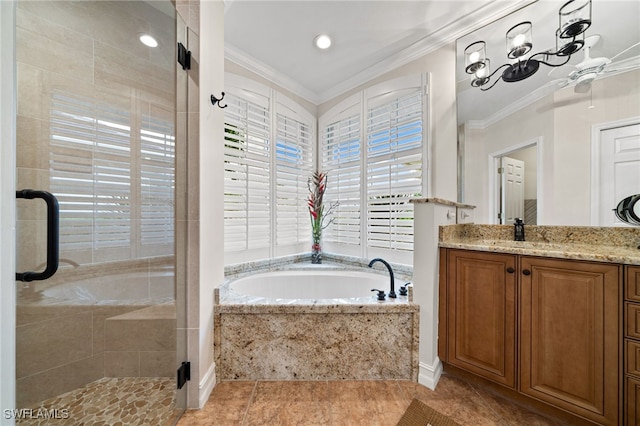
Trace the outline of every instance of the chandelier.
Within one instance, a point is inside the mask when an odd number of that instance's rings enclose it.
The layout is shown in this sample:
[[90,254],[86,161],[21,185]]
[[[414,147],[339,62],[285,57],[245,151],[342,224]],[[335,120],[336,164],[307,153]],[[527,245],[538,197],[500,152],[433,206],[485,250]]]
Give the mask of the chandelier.
[[[501,80],[510,83],[519,81],[529,78],[537,72],[541,64],[551,67],[558,67],[567,63],[573,54],[581,50],[584,45],[584,33],[591,24],[591,0],[570,0],[559,9],[559,26],[556,32],[556,52],[546,51],[535,53],[525,59],[525,55],[531,51],[533,46],[532,35],[532,23],[528,21],[521,22],[509,29],[506,34],[506,51],[507,57],[511,62],[503,64],[491,73],[490,66],[491,62],[486,53],[486,43],[482,41],[476,41],[465,48],[465,72],[474,76],[470,84],[474,87],[478,87],[483,91],[489,90]],[[561,58],[561,63],[549,63],[549,59],[554,56]],[[492,83],[492,78],[501,71],[498,76]]]

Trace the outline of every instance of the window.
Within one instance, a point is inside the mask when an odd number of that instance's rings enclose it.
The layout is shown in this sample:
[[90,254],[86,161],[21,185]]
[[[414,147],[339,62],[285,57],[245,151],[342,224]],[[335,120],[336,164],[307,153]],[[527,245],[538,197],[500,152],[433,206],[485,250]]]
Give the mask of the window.
[[315,139],[315,121],[312,115],[290,99],[275,91],[254,81],[230,74],[226,75],[225,138],[225,263],[233,263],[297,253],[307,249],[310,238],[309,216],[305,200],[307,196],[307,180],[313,169],[313,146]]
[[268,97],[259,93],[237,90],[229,86],[226,99],[228,106],[225,110],[225,222],[225,252],[261,249],[270,249],[270,191],[271,123]]
[[350,99],[347,103],[347,108],[341,110],[337,117],[330,117],[327,124],[322,127],[322,170],[328,173],[327,188],[325,197],[328,202],[340,202],[334,210],[333,223],[325,230],[323,238],[326,242],[333,242],[355,247],[359,247],[361,243],[360,233],[361,221],[361,157],[362,153],[361,142],[361,124],[360,105],[356,99]]
[[312,164],[312,126],[308,123],[302,122],[278,112],[277,116],[276,141],[276,242],[277,246],[296,246],[301,242],[309,240],[311,230],[307,206],[305,200],[308,194],[307,180],[313,171]]
[[422,98],[420,88],[414,88],[402,93],[397,93],[390,99],[383,100],[380,104],[376,104],[374,99],[370,99],[367,114],[367,246],[398,250],[413,250],[413,206],[408,201],[422,193]]
[[407,200],[422,195],[425,177],[423,166],[426,162],[425,126],[426,120],[426,76],[407,76],[374,86],[342,102],[320,118],[320,129],[322,160],[322,169],[328,173],[331,180],[325,196],[328,201],[337,201],[341,204],[336,212],[334,222],[326,233],[326,240],[332,244],[331,249],[348,254],[366,257],[383,255],[396,262],[411,263],[413,246],[413,206]]
[[96,99],[82,98],[61,92],[55,92],[52,97],[50,131],[50,190],[58,197],[60,209],[60,243],[61,255],[82,263],[89,263],[112,260],[121,260],[173,253],[174,169],[174,122],[147,117],[141,129],[132,132],[130,111]]

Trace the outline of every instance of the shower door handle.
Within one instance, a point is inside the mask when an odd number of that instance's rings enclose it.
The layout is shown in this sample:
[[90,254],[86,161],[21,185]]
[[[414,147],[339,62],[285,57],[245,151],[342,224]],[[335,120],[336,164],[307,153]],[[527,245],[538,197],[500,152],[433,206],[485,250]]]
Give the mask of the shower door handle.
[[16,280],[21,281],[28,282],[36,280],[44,280],[49,278],[55,274],[58,268],[59,262],[59,206],[58,201],[54,195],[45,191],[25,189],[16,191],[16,198],[30,199],[39,198],[43,199],[47,205],[47,261],[45,270],[42,272],[28,272],[16,273]]

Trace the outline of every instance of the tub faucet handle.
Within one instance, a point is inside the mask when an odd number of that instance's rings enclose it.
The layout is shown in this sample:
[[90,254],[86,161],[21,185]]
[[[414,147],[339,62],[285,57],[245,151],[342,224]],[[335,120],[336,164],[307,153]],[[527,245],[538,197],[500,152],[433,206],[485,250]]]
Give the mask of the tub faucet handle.
[[403,296],[407,296],[408,295],[408,291],[407,286],[411,284],[411,282],[408,282],[406,283],[400,287],[399,291],[399,295]]
[[378,292],[377,296],[377,300],[385,300],[385,292],[382,290],[375,289],[371,289],[371,291],[375,291]]

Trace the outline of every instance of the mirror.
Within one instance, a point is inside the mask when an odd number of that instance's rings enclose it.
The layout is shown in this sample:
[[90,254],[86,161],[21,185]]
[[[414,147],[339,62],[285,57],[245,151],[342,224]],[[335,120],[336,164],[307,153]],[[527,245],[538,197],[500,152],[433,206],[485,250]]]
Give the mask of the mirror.
[[[614,209],[623,198],[640,192],[640,2],[592,0],[592,24],[584,33],[585,47],[570,56],[566,64],[554,67],[543,64],[533,76],[518,82],[499,81],[486,92],[471,86],[472,77],[465,72],[464,49],[475,41],[484,40],[492,72],[508,62],[506,44],[506,32],[520,22],[531,21],[533,49],[524,58],[536,52],[556,51],[556,30],[559,26],[558,12],[566,0],[536,2],[456,40],[456,63],[459,170],[459,201],[477,206],[475,217],[477,223],[504,223],[505,205],[509,205],[509,188],[515,184],[498,173],[505,158],[516,158],[525,150],[529,150],[524,163],[523,200],[538,218],[529,224],[589,226],[630,226],[619,220]],[[554,65],[559,65],[563,58],[545,55],[545,60]],[[502,71],[498,71],[484,88],[492,85]]]

